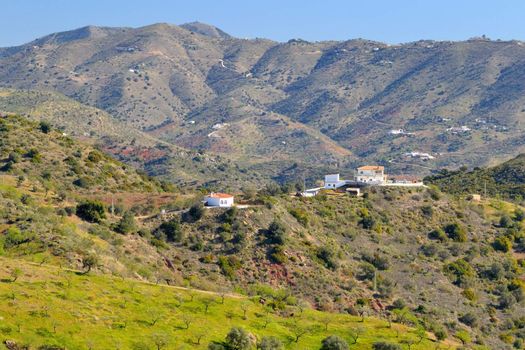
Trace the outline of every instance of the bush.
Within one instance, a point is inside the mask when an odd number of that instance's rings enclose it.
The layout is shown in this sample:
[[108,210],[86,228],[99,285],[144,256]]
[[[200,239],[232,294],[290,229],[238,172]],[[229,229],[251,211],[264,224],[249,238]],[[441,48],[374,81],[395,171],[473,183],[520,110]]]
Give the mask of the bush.
[[465,231],[464,228],[457,223],[452,223],[447,225],[443,228],[443,229],[449,238],[457,242],[466,242],[467,240],[467,236]]
[[226,210],[222,216],[222,221],[225,223],[232,225],[237,217],[238,211],[237,207],[231,207],[227,211]]
[[34,238],[34,234],[30,232],[23,232],[16,226],[10,226],[5,232],[5,234],[2,240],[2,248],[6,248],[6,249],[20,245],[29,242]]
[[91,185],[91,181],[87,178],[83,177],[75,180],[73,182],[74,185],[81,188],[88,189]]
[[388,257],[384,256],[382,256],[378,253],[377,252],[372,255],[366,253],[362,255],[362,259],[367,262],[371,264],[376,268],[379,270],[386,270],[388,269],[390,264],[389,261]]
[[76,212],[77,216],[86,221],[98,223],[99,222],[106,218],[105,209],[104,204],[98,201],[88,200],[79,204],[78,204],[76,208]]
[[126,211],[120,220],[115,227],[115,231],[122,234],[127,234],[135,231],[136,229],[136,224],[134,216],[130,211]]
[[459,259],[455,261],[448,264],[444,266],[444,271],[453,279],[454,283],[459,285],[462,284],[470,279],[475,276],[475,271],[469,263],[463,259]]
[[229,332],[226,337],[226,345],[229,350],[249,350],[252,346],[252,342],[249,333],[242,328],[238,327],[234,327]]
[[402,350],[402,348],[400,345],[392,343],[382,342],[375,342],[374,344],[373,342],[372,349],[375,350]]
[[165,222],[164,222],[159,226],[159,230],[163,233],[168,241],[177,242],[181,242],[183,238],[183,232],[180,225],[179,221],[176,219],[172,219],[172,220]]
[[432,206],[428,205],[421,207],[422,214],[426,217],[428,218],[432,218],[433,216],[434,211]]
[[236,270],[238,270],[242,265],[240,261],[234,256],[220,256],[218,259],[218,264],[222,271],[224,275],[232,279],[235,275]]
[[288,260],[286,255],[284,253],[284,247],[280,245],[276,245],[278,246],[273,247],[271,251],[270,258],[272,261],[279,264],[283,264],[284,263]]
[[359,222],[364,229],[372,230],[376,225],[376,220],[370,215],[363,215],[360,221]]
[[330,269],[333,270],[337,269],[338,265],[337,257],[335,252],[331,249],[327,247],[320,247],[317,252],[316,256],[323,262],[325,267]]
[[511,250],[512,248],[512,242],[507,237],[503,237],[503,236],[495,239],[492,245],[494,249],[498,251],[507,252]]
[[459,321],[471,327],[476,327],[478,323],[478,320],[476,315],[470,312],[467,313],[458,318]]
[[95,163],[96,163],[100,162],[103,158],[102,154],[99,152],[95,150],[89,153],[87,158],[90,162]]
[[183,214],[183,220],[190,223],[199,221],[203,216],[205,211],[205,210],[202,204],[198,203],[192,206],[188,211]]
[[279,350],[283,349],[283,345],[281,341],[277,338],[273,336],[266,336],[261,338],[261,340],[257,347],[260,350]]
[[289,211],[292,216],[302,225],[306,227],[308,225],[309,219],[307,212],[303,210],[298,208],[294,208]]
[[51,126],[48,122],[44,121],[41,121],[39,124],[39,128],[42,132],[46,134],[50,132],[51,130]]
[[286,229],[284,225],[280,222],[276,220],[274,220],[270,225],[267,230],[266,233],[269,242],[275,244],[282,245],[285,243],[286,237]]
[[447,240],[448,239],[447,234],[441,229],[439,228],[432,231],[428,234],[428,236],[430,239],[437,240],[443,242]]
[[337,336],[333,335],[330,336],[322,340],[322,343],[321,350],[348,350],[349,348],[347,342],[343,339]]
[[500,219],[499,222],[499,226],[505,228],[507,228],[512,227],[513,223],[511,218],[507,215],[503,215]]

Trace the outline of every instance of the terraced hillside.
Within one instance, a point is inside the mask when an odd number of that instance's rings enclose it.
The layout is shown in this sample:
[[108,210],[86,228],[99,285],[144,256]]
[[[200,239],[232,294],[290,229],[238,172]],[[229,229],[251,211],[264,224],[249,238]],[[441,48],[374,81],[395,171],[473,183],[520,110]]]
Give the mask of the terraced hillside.
[[[476,38],[462,42],[438,42],[425,40],[397,45],[392,45],[360,39],[344,41],[308,42],[296,38],[283,44],[263,39],[237,39],[214,27],[200,23],[185,25],[156,24],[139,28],[86,27],[67,32],[51,34],[22,46],[0,49],[0,87],[58,91],[80,102],[106,111],[128,127],[145,132],[172,145],[221,155],[250,171],[269,169],[261,177],[281,179],[293,163],[299,164],[292,177],[308,177],[324,168],[346,168],[359,164],[371,162],[389,165],[391,172],[427,173],[440,167],[478,166],[505,160],[525,151],[522,139],[525,96],[522,75],[525,58],[525,48],[522,42]],[[435,158],[426,161],[407,152],[429,153]],[[157,161],[145,166],[157,172]]]

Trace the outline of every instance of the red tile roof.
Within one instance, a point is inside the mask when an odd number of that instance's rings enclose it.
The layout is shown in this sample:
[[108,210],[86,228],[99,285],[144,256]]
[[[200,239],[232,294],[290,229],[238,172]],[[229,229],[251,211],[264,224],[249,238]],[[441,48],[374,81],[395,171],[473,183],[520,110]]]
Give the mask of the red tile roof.
[[224,198],[222,199],[229,198],[233,198],[233,195],[224,193],[212,193],[208,195],[208,197],[213,198]]
[[363,166],[358,168],[358,170],[379,170],[384,171],[384,166],[377,166],[373,165],[375,166]]

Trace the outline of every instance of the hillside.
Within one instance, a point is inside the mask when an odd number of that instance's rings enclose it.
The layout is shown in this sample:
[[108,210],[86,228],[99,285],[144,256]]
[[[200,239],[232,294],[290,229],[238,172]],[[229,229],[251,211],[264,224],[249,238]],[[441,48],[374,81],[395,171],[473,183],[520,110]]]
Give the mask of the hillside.
[[[241,39],[233,37],[214,27],[198,22],[183,25],[157,24],[139,28],[86,27],[66,32],[52,34],[18,47],[0,49],[0,87],[57,91],[82,103],[104,110],[127,126],[179,147],[224,156],[247,171],[270,169],[261,173],[262,178],[311,178],[313,174],[326,168],[347,169],[355,165],[370,162],[388,164],[393,172],[428,173],[433,169],[460,165],[475,166],[494,164],[525,152],[525,147],[522,141],[525,87],[522,77],[525,49],[523,42],[474,39],[461,42],[422,41],[392,45],[361,39],[342,41],[308,42],[297,38],[284,43],[261,39]],[[428,161],[405,155],[410,152],[430,153],[435,158]],[[158,163],[152,161],[145,169],[156,173]],[[300,171],[286,172],[292,163],[298,163]],[[402,128],[404,133],[389,133]]]
[[[235,199],[246,208],[206,209],[199,204],[203,193],[186,189],[173,193],[169,185],[144,176],[88,145],[77,142],[41,124],[12,116],[0,118],[0,160],[0,252],[8,262],[13,258],[17,265],[26,266],[21,260],[44,266],[51,265],[138,281],[189,287],[221,293],[235,291],[269,300],[275,309],[311,308],[332,312],[335,318],[347,315],[381,318],[429,332],[428,336],[454,342],[460,341],[473,347],[504,349],[523,340],[524,266],[523,210],[520,206],[494,199],[471,203],[442,193],[434,189],[368,188],[362,198],[330,191],[313,198],[298,198],[289,194],[290,188],[270,186],[257,191],[247,189]],[[42,334],[28,340],[41,341]]]
[[475,168],[469,171],[468,169],[462,169],[454,171],[443,170],[432,176],[428,176],[425,180],[429,183],[434,184],[446,192],[454,194],[466,195],[473,194],[479,194],[491,197],[501,197],[515,201],[522,202],[525,197],[525,155],[521,154],[515,158],[493,167],[483,168]]
[[[294,287],[285,279],[272,281],[274,288],[254,284],[249,273],[226,274],[227,266],[232,260],[231,244],[240,245],[238,238],[218,245],[207,253],[198,248],[202,234],[212,236],[217,221],[223,218],[223,212],[207,213],[201,219],[186,209],[201,198],[196,193],[166,193],[167,185],[143,176],[87,144],[79,143],[41,123],[31,122],[17,115],[0,118],[2,164],[0,172],[0,293],[7,299],[0,307],[0,339],[9,350],[28,343],[33,348],[45,346],[86,349],[110,346],[146,349],[161,341],[187,348],[205,348],[209,342],[223,340],[231,327],[242,326],[260,337],[273,334],[289,349],[316,348],[324,337],[335,333],[350,342],[353,329],[359,347],[370,348],[374,342],[411,343],[415,349],[428,347],[434,336],[425,333],[414,319],[393,318],[389,321],[377,319],[382,314],[369,312],[353,315],[313,311],[306,301],[313,297],[313,290],[307,290],[304,301],[282,287]],[[263,211],[262,223],[255,217],[247,217],[247,225],[264,225],[271,212],[268,208]],[[263,307],[257,298],[228,294],[235,289],[263,297],[268,307]],[[225,253],[221,274],[215,267],[215,252]],[[166,284],[211,290],[215,293],[165,286]],[[199,331],[204,323],[213,330],[205,334]],[[443,343],[454,346],[458,343],[450,338]],[[237,226],[237,217],[231,216],[233,226]],[[160,208],[168,209],[168,214],[160,214]],[[199,235],[185,236],[193,230]],[[364,308],[370,300],[363,298]],[[260,258],[248,255],[254,262]]]
[[[53,127],[63,132],[68,136],[86,143],[92,144],[121,161],[127,164],[175,184],[187,186],[203,185],[208,186],[231,186],[239,180],[244,184],[249,182],[255,184],[267,181],[271,168],[262,175],[255,174],[238,165],[223,157],[198,151],[191,151],[159,139],[138,130],[132,128],[103,111],[80,103],[59,93],[47,91],[0,89],[0,114],[22,115],[27,119],[47,122]],[[237,181],[232,180],[234,176]]]
[[[353,329],[357,331],[357,345],[361,349],[370,349],[373,343],[381,341],[392,343],[403,341],[413,343],[412,349],[427,349],[435,343],[426,339],[419,341],[415,330],[399,324],[388,325],[385,321],[367,317],[363,323],[358,316],[336,315],[291,306],[285,311],[274,311],[260,304],[257,299],[233,294],[215,294],[183,288],[156,285],[106,276],[85,275],[76,271],[0,258],[0,294],[6,297],[6,301],[0,305],[0,336],[3,342],[32,345],[31,349],[43,349],[44,344],[53,349],[207,349],[210,342],[222,343],[232,327],[243,327],[259,342],[265,337],[274,336],[288,349],[317,349],[324,338],[330,335],[337,335],[353,344],[352,338],[348,335]],[[12,282],[13,271],[17,271],[16,281]],[[297,334],[301,334],[296,342]]]

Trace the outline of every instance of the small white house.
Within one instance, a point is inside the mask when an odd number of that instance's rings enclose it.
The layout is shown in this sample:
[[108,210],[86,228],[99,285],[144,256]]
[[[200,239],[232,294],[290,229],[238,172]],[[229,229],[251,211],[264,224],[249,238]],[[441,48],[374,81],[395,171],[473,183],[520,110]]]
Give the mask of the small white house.
[[384,172],[384,166],[373,166],[364,166],[357,168],[356,181],[362,183],[378,185],[384,184],[386,182],[387,178]]
[[321,188],[310,188],[312,189],[307,189],[300,193],[298,195],[302,197],[313,197],[319,194]]
[[330,175],[325,175],[324,186],[325,189],[335,189],[343,186],[347,184],[348,183],[344,180],[340,179],[340,175],[338,174],[328,174]]
[[223,193],[213,193],[212,191],[212,193],[206,196],[204,201],[206,206],[215,207],[232,207],[234,204],[234,196],[229,194]]

